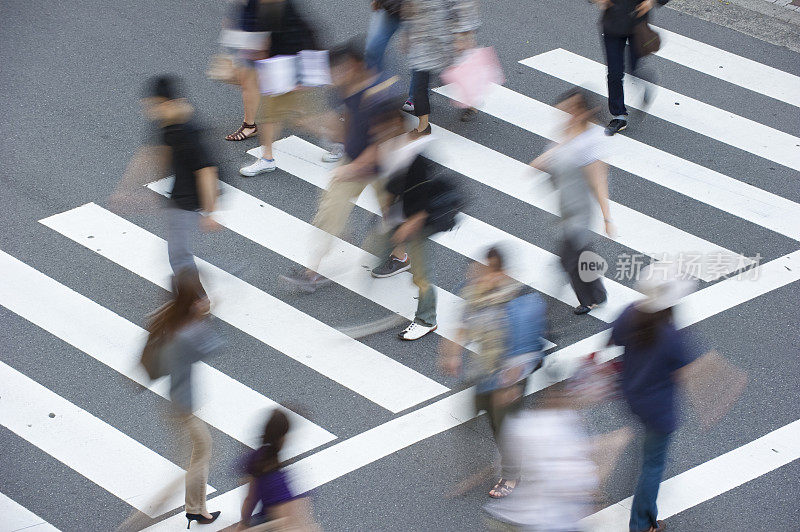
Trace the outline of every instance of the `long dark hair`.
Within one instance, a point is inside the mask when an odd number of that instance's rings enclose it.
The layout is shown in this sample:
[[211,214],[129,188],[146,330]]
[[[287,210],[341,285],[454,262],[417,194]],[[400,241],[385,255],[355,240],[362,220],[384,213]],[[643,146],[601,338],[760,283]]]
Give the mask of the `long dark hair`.
[[184,270],[176,275],[173,279],[173,291],[171,300],[165,304],[152,314],[147,329],[149,333],[148,344],[162,342],[170,338],[175,332],[192,319],[193,315],[193,307],[195,303],[207,297],[196,271]]
[[290,426],[288,417],[283,411],[276,409],[272,413],[265,426],[262,436],[262,445],[258,453],[257,458],[253,463],[249,472],[252,476],[258,477],[277,469],[279,463],[278,454],[282,447],[285,437],[289,430]]
[[672,308],[670,307],[657,312],[649,313],[638,309],[634,306],[632,309],[631,324],[631,328],[627,337],[624,342],[634,348],[644,348],[652,346],[656,341],[658,336],[664,325],[671,323],[673,318]]

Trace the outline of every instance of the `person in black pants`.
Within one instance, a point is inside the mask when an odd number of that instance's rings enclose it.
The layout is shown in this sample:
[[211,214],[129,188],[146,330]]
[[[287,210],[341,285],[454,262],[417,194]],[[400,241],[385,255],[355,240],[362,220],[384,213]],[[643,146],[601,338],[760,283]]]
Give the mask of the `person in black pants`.
[[625,71],[624,58],[626,45],[629,45],[629,72],[634,72],[640,59],[637,55],[632,42],[636,25],[647,21],[649,12],[657,2],[661,5],[667,4],[668,0],[594,0],[603,9],[602,22],[603,39],[608,69],[607,81],[608,85],[608,97],[609,109],[612,119],[606,129],[606,135],[613,135],[627,128],[627,110],[624,104],[623,79]]

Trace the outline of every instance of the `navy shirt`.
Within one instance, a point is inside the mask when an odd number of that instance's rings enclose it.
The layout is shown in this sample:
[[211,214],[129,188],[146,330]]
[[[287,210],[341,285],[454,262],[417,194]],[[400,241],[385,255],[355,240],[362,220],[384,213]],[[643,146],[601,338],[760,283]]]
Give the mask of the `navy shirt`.
[[658,332],[652,345],[644,347],[630,345],[628,339],[632,330],[632,316],[637,312],[632,305],[627,307],[612,325],[612,339],[614,343],[625,348],[622,358],[622,372],[621,385],[623,394],[631,410],[645,425],[649,430],[665,433],[673,432],[678,427],[678,407],[677,388],[674,372],[691,362],[699,355],[698,347],[686,330],[677,330],[672,322],[664,324]]
[[282,469],[278,468],[260,475],[255,474],[255,465],[261,458],[264,452],[264,448],[259,448],[246,456],[243,461],[240,467],[243,472],[254,477],[255,489],[258,499],[262,506],[256,517],[269,517],[268,513],[271,507],[293,500],[296,496],[292,492],[289,484],[287,475]]
[[343,103],[347,111],[347,116],[344,147],[345,152],[350,160],[356,159],[373,141],[371,134],[371,129],[377,117],[386,111],[386,106],[397,100],[399,93],[396,77],[388,78],[382,74],[376,78],[364,89],[344,98]]

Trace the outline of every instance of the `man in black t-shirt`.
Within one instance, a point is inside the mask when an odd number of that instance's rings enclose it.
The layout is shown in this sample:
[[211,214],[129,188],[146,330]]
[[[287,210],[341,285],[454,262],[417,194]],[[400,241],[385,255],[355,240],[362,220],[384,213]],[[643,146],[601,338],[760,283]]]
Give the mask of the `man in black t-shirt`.
[[186,269],[196,270],[192,248],[199,229],[206,231],[219,229],[219,224],[212,218],[218,194],[218,172],[201,140],[201,131],[190,122],[193,110],[190,104],[176,93],[174,80],[166,76],[160,76],[150,81],[143,101],[145,115],[161,130],[155,142],[167,148],[168,160],[174,179],[168,216],[168,252],[170,264],[175,275]]

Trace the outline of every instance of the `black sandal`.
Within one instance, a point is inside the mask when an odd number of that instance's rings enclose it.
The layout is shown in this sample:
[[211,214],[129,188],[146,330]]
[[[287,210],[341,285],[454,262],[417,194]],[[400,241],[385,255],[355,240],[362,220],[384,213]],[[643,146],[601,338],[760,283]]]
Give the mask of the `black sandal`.
[[[248,124],[244,121],[237,131],[225,137],[226,141],[242,141],[255,136],[258,132],[256,123]],[[248,134],[243,133],[245,129],[250,129],[254,130]]]
[[501,478],[489,492],[489,496],[495,499],[499,499],[504,498],[511,494],[514,488],[508,485],[508,480]]

